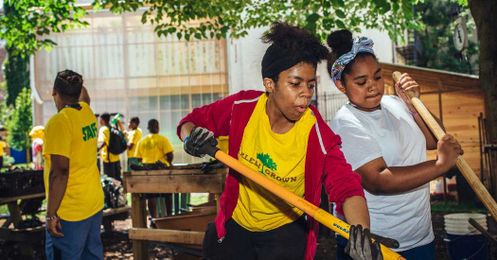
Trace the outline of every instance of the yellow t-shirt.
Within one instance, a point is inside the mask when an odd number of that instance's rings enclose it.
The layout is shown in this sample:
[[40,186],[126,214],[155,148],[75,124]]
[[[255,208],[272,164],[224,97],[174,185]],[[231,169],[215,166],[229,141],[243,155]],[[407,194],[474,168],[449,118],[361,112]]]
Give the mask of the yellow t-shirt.
[[217,139],[218,142],[217,147],[218,148],[222,151],[226,153],[229,153],[229,136],[219,136]]
[[[317,120],[308,108],[302,117],[290,130],[283,134],[273,133],[266,111],[267,96],[262,93],[245,129],[237,160],[299,196],[303,198],[305,190],[305,162],[309,132]],[[246,229],[255,232],[272,230],[294,221],[302,215],[302,211],[290,205],[270,192],[246,178],[241,178],[239,185],[239,195],[236,207],[232,216],[235,221]]]
[[155,163],[158,161],[160,161],[168,166],[170,166],[166,159],[165,155],[171,152],[173,152],[173,148],[168,139],[162,135],[156,134],[148,134],[146,137],[139,141],[137,147],[136,152],[134,157],[142,159],[142,163]]
[[127,154],[128,158],[132,158],[135,156],[137,144],[141,140],[142,136],[142,130],[139,128],[137,128],[137,129],[129,131],[128,134],[128,146],[129,144],[133,144],[133,145],[131,149],[128,149]]
[[4,156],[5,152],[4,149],[9,146],[7,144],[5,141],[0,141],[0,156]]
[[104,196],[100,179],[100,175],[97,166],[97,122],[93,112],[86,102],[80,102],[81,108],[80,110],[72,108],[64,108],[56,114],[50,118],[45,127],[45,139],[43,151],[45,160],[44,175],[44,181],[47,198],[49,190],[49,177],[51,166],[50,155],[60,155],[69,158],[69,177],[66,190],[60,206],[57,213],[61,219],[69,221],[79,221],[87,218],[95,214],[103,208],[104,204]]
[[118,155],[111,153],[110,152],[108,156],[108,148],[110,137],[110,131],[109,127],[105,126],[102,126],[99,131],[98,138],[98,143],[105,143],[104,147],[100,150],[100,157],[103,162],[106,163],[118,162],[120,159],[119,155]]

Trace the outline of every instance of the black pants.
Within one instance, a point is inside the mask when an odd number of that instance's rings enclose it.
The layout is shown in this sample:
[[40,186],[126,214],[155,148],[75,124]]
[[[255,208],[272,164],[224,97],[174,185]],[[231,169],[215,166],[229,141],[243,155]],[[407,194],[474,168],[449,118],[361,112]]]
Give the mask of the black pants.
[[116,162],[108,163],[103,162],[104,174],[106,174],[108,176],[120,181],[122,184],[120,160]]
[[302,217],[295,221],[273,230],[264,232],[252,232],[245,229],[231,219],[226,224],[227,233],[224,239],[220,244],[218,241],[215,223],[209,223],[203,242],[203,253],[204,259],[211,259],[215,260],[222,259],[241,259],[245,260],[252,259],[264,260],[289,259],[302,260],[305,255],[307,231],[305,218]]

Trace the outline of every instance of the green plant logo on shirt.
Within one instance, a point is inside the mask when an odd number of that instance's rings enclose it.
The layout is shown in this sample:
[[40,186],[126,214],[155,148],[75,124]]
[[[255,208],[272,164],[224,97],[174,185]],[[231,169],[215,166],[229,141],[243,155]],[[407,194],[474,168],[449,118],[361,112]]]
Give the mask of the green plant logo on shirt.
[[83,137],[83,141],[87,141],[93,138],[96,138],[98,130],[97,129],[96,124],[95,122],[91,124],[83,127],[82,129]]
[[262,167],[260,171],[260,173],[264,174],[265,173],[264,168],[265,167],[273,171],[276,171],[277,169],[277,165],[272,159],[269,154],[263,153],[258,153],[257,155],[257,159],[262,163]]

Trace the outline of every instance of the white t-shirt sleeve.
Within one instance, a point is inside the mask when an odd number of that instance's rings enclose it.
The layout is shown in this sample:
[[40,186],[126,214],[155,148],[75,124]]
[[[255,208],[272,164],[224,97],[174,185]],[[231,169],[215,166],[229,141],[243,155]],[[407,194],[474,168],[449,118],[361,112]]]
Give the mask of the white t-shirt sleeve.
[[354,170],[375,159],[383,157],[380,146],[372,136],[368,134],[366,129],[358,124],[347,121],[340,120],[336,121],[333,121],[332,126],[333,131],[341,137],[342,143],[341,149],[346,158],[347,162],[351,164],[353,170]]

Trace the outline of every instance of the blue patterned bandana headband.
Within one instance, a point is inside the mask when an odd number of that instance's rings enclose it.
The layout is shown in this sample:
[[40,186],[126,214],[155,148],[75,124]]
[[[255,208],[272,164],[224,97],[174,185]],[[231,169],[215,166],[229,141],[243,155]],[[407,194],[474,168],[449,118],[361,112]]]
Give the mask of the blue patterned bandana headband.
[[331,70],[332,78],[334,82],[341,79],[342,73],[348,63],[349,64],[355,58],[358,53],[364,53],[362,52],[370,53],[374,55],[373,46],[373,41],[366,37],[361,37],[354,39],[352,49],[348,52],[340,56],[334,63]]

